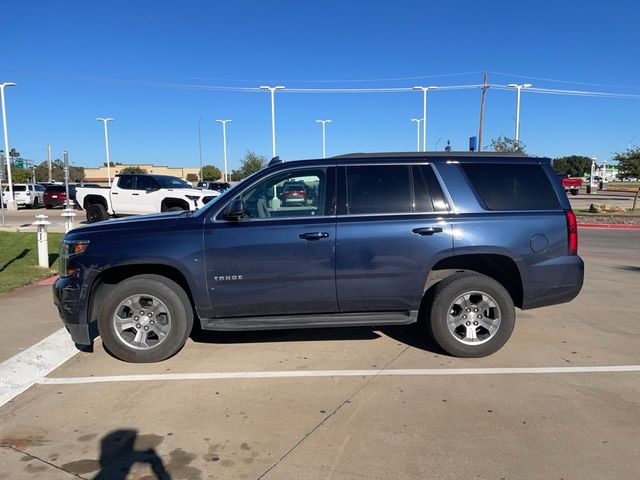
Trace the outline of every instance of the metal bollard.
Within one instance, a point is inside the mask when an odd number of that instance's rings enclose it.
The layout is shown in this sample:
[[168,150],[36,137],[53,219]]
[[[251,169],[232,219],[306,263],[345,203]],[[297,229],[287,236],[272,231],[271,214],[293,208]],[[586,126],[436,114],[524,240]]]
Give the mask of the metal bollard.
[[65,219],[65,232],[68,233],[73,227],[73,219],[77,214],[73,211],[74,210],[69,208],[65,208],[61,216],[66,218]]
[[51,222],[47,221],[48,215],[35,215],[36,222],[32,223],[37,227],[38,261],[41,268],[49,268],[48,240],[47,227]]

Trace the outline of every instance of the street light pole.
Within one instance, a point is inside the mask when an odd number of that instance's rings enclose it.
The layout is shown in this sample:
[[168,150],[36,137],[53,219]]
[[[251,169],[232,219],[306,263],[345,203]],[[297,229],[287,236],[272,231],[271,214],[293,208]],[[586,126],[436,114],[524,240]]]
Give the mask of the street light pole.
[[322,125],[322,143],[323,159],[326,158],[326,131],[325,133],[326,124],[332,122],[332,120],[316,120],[317,123],[321,123]]
[[226,123],[233,121],[231,120],[216,120],[216,122],[218,122],[222,124],[223,132],[223,141],[224,163],[224,182],[228,182],[227,163],[227,151],[226,128]]
[[115,120],[112,118],[96,118],[96,120],[103,122],[104,126],[105,145],[106,151],[107,168],[108,178],[108,183],[109,187],[111,186],[110,163],[110,157],[108,137],[108,129],[107,122]]
[[[14,198],[11,171],[10,153],[8,137],[8,131],[6,115],[6,109],[4,92],[4,88],[10,86],[16,86],[16,84],[12,82],[8,82],[4,83],[0,83],[0,98],[2,110],[2,117],[4,133],[5,156],[6,160],[7,170],[8,192],[8,199],[6,203],[8,211],[17,211],[17,205]],[[2,195],[1,191],[0,195]]]
[[276,157],[276,145],[275,124],[275,90],[282,90],[286,88],[283,86],[276,86],[272,87],[268,86],[260,86],[259,88],[263,90],[269,90],[271,95],[271,109],[272,131],[272,157]]
[[48,182],[51,183],[52,181],[52,173],[51,154],[51,147],[49,143],[47,146],[47,152],[48,172]]
[[412,122],[416,122],[417,132],[417,142],[416,151],[419,152],[420,150],[420,124],[422,121],[422,119],[420,119],[412,118],[411,120]]
[[507,86],[512,88],[516,88],[517,92],[516,107],[516,119],[515,136],[514,145],[517,151],[519,148],[519,133],[520,111],[520,100],[521,90],[524,88],[530,88],[533,84],[508,84]]
[[202,116],[199,117],[198,128],[199,152],[199,160],[200,166],[199,177],[199,181],[203,181],[202,174],[202,167],[203,169],[202,160],[202,156],[201,135],[201,126]]
[[423,119],[422,117],[423,125],[423,151],[426,152],[426,122],[427,114],[426,116],[427,108],[427,94],[429,90],[438,89],[434,86],[425,86],[427,87],[420,86],[416,86],[412,88],[415,90],[419,90],[423,92]]

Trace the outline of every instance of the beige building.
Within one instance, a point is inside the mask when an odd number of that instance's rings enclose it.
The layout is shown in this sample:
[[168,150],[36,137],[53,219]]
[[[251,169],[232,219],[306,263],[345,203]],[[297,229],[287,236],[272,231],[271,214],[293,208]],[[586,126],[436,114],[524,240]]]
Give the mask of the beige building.
[[[110,168],[110,172],[112,178],[122,170],[127,167],[138,167],[150,174],[171,175],[186,180],[186,175],[193,173],[199,178],[200,172],[199,167],[175,167],[161,166],[150,164],[120,164]],[[106,166],[102,166],[98,168],[84,168],[85,174],[84,182],[104,183],[108,183]]]

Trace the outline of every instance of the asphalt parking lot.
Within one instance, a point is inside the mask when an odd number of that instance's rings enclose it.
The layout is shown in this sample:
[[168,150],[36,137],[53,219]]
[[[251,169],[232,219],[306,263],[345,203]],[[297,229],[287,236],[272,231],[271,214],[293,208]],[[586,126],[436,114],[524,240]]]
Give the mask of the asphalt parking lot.
[[[107,355],[98,340],[92,353],[80,352],[32,387],[0,408],[0,479],[44,478],[213,479],[370,478],[595,479],[637,478],[640,466],[640,335],[635,314],[640,272],[640,231],[604,231],[581,229],[581,253],[588,269],[582,293],[570,304],[519,313],[514,335],[504,349],[485,359],[455,359],[440,353],[420,328],[302,330],[254,333],[211,333],[195,335],[178,355],[162,363],[146,365],[125,364]],[[43,330],[35,342],[59,328],[47,287],[29,287],[42,306],[32,305],[21,319],[2,319],[6,329],[9,324],[17,344],[29,345],[24,323],[36,318]],[[18,293],[1,301],[20,301]],[[4,359],[13,353],[0,349]]]

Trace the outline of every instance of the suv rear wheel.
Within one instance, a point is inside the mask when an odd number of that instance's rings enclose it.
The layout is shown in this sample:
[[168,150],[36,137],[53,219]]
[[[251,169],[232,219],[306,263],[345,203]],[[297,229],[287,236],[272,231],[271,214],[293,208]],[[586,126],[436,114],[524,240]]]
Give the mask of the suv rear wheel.
[[487,356],[499,350],[510,338],[515,324],[515,310],[512,298],[503,286],[492,278],[476,273],[458,273],[447,278],[436,285],[432,302],[429,329],[436,343],[449,354],[460,357],[474,358]]
[[193,311],[188,296],[180,286],[168,278],[156,275],[139,275],[122,281],[108,294],[100,310],[98,321],[98,328],[104,344],[108,351],[123,361],[138,363],[155,362],[169,358],[179,351],[184,345],[193,325]]
[[109,216],[104,206],[98,203],[94,203],[89,205],[86,210],[86,218],[89,223],[94,223],[106,220],[110,217]]

